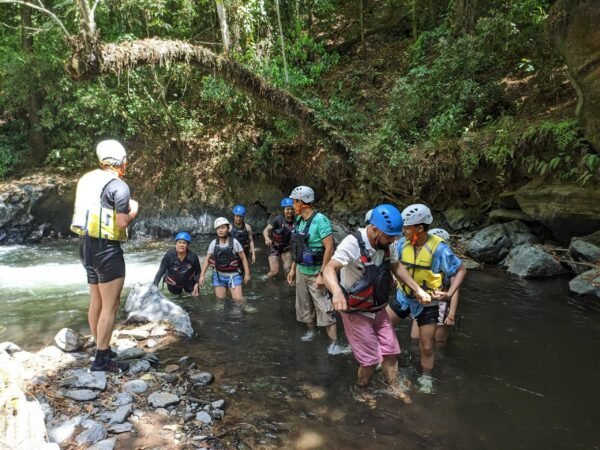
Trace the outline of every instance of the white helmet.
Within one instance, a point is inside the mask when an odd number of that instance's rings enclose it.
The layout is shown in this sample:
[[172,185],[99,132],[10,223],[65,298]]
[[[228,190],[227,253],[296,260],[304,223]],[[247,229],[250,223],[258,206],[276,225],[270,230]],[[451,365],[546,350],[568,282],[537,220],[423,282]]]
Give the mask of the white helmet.
[[365,215],[364,223],[367,225],[370,224],[372,213],[373,213],[373,209],[370,209]]
[[310,203],[314,202],[314,190],[307,186],[298,186],[293,189],[289,197],[293,199],[301,200],[306,203]]
[[422,204],[413,204],[404,209],[402,213],[402,217],[406,226],[422,224],[431,224],[433,221],[433,217],[429,208]]
[[126,151],[122,144],[115,140],[106,140],[99,142],[96,148],[97,157],[100,163],[114,165],[121,165],[126,157]]
[[224,225],[226,225],[230,227],[230,223],[227,218],[223,217],[219,217],[215,219],[214,224],[214,228],[216,229],[221,226]]
[[445,230],[440,228],[434,228],[430,230],[429,229],[428,234],[431,235],[436,236],[440,238],[445,242],[449,242],[450,237],[449,233]]

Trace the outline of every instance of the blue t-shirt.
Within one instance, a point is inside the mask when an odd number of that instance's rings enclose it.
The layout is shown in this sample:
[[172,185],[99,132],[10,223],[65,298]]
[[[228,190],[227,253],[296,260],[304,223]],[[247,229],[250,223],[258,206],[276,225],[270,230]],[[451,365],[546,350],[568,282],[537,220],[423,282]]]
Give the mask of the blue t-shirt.
[[[454,276],[462,264],[461,259],[457,257],[445,242],[441,242],[437,247],[432,258],[432,267],[431,271],[435,274],[443,274],[444,278],[448,279]],[[410,308],[412,317],[417,317],[423,310],[425,306],[419,302],[415,297],[410,297],[401,289],[397,289],[396,302],[400,305],[402,310]],[[396,258],[400,261],[405,238],[401,238],[398,242],[396,248]],[[438,303],[433,300],[430,306],[434,306]]]

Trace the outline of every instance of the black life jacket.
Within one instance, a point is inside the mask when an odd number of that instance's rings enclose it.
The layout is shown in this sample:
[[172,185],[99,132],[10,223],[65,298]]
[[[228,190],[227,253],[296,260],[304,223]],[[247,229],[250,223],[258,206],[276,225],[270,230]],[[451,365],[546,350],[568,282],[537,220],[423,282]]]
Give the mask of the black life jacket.
[[358,242],[361,256],[360,259],[364,266],[363,276],[348,289],[342,288],[348,304],[349,311],[361,311],[374,312],[382,309],[387,305],[389,298],[391,289],[390,256],[389,248],[385,250],[383,262],[377,266],[368,255],[365,244],[359,231],[357,231],[352,234]]
[[164,279],[167,284],[177,287],[182,287],[189,283],[188,282],[194,278],[195,272],[189,258],[190,252],[182,262],[181,262],[175,254],[175,260],[168,266],[167,273]]
[[321,244],[320,248],[314,249],[308,246],[310,225],[317,213],[316,210],[307,221],[302,232],[299,231],[299,225],[302,219],[301,217],[298,217],[293,231],[291,235],[290,241],[292,260],[298,264],[305,266],[319,266],[322,264],[324,252],[324,248]]
[[278,215],[276,223],[277,227],[273,227],[271,231],[272,246],[284,248],[289,246],[290,242],[291,235],[295,227],[294,220],[290,223],[286,221],[284,215]]
[[249,248],[250,240],[249,232],[246,228],[245,222],[243,221],[241,229],[232,224],[230,235],[233,238],[238,240],[244,249]]
[[240,272],[242,266],[240,257],[234,250],[234,237],[229,236],[227,247],[222,247],[217,244],[219,244],[218,239],[214,241],[215,243],[213,255],[210,257],[209,262],[218,272],[229,273]]

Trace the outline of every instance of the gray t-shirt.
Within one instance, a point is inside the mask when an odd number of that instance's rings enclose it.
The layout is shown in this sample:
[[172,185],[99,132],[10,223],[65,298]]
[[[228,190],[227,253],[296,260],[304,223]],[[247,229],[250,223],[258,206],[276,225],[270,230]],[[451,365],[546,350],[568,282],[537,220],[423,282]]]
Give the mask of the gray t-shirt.
[[130,196],[130,190],[127,184],[122,180],[116,178],[109,182],[105,187],[102,194],[102,207],[109,209],[115,208],[117,213],[128,214],[130,210],[129,204]]

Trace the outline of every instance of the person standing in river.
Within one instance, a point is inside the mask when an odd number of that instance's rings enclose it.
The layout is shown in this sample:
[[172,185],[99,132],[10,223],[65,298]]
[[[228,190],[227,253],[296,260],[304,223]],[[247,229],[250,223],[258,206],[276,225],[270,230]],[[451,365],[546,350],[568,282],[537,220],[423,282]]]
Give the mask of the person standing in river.
[[231,236],[239,242],[242,246],[247,259],[249,260],[251,264],[254,264],[256,259],[255,254],[255,249],[252,229],[250,225],[245,222],[245,218],[246,210],[244,206],[240,205],[236,205],[233,209],[234,220],[230,230]]
[[186,232],[179,232],[175,237],[175,247],[168,250],[166,254],[162,258],[160,266],[154,278],[154,285],[158,286],[161,280],[164,280],[170,293],[177,295],[181,295],[183,291],[190,293],[195,297],[198,296],[198,287],[197,283],[200,275],[200,263],[197,255],[189,249],[192,240],[190,234]]
[[270,271],[266,274],[267,278],[273,278],[278,274],[281,260],[285,277],[286,277],[290,270],[292,262],[290,244],[291,235],[294,228],[294,215],[293,200],[286,196],[281,202],[282,213],[279,214],[269,222],[263,231],[263,235],[265,244],[269,250],[269,254],[268,258]]
[[[385,380],[394,394],[408,401],[410,400],[400,391],[397,378],[398,370],[397,357],[400,353],[400,347],[393,327],[385,309],[389,299],[392,280],[390,262],[390,248],[402,230],[403,222],[400,211],[392,205],[382,204],[370,211],[369,224],[344,238],[323,271],[326,287],[332,294],[334,310],[341,312],[345,333],[355,358],[359,364],[357,384],[363,388],[367,386],[376,368],[380,363]],[[402,264],[395,264],[394,274],[416,292],[417,297],[423,301],[427,301],[429,297],[410,276]]]
[[[429,226],[434,220],[429,208],[421,203],[407,206],[402,213],[404,223],[403,230],[404,238],[399,241],[392,256],[392,261],[398,262],[406,267],[411,276],[432,298],[429,302],[419,299],[413,288],[401,279],[395,301],[391,301],[387,308],[388,314],[394,325],[410,314],[416,319],[419,327],[419,342],[422,372],[419,382],[421,391],[425,393],[433,393],[433,379],[431,375],[434,365],[434,339],[439,313],[438,302],[450,300],[459,288],[466,275],[466,269],[460,260],[440,237],[428,234]],[[443,278],[452,279],[447,290],[443,290]]]
[[89,326],[96,342],[96,354],[90,370],[120,373],[129,369],[126,363],[117,363],[114,359],[117,355],[109,348],[115,319],[120,303],[120,297],[125,277],[125,264],[121,242],[127,240],[127,227],[134,220],[138,213],[138,203],[130,198],[129,186],[122,179],[126,173],[127,161],[125,148],[116,140],[104,140],[97,145],[96,151],[100,168],[85,174],[78,182],[71,230],[80,236],[79,248],[81,261],[86,270],[90,293],[90,303],[88,313]]
[[330,340],[330,344],[327,350],[330,355],[336,355],[344,353],[344,349],[337,343],[337,327],[332,304],[326,290],[323,278],[322,267],[327,265],[333,253],[333,232],[329,218],[313,209],[314,192],[308,185],[295,187],[289,197],[293,199],[294,211],[298,217],[291,238],[292,266],[287,278],[289,285],[296,285],[296,301],[295,305],[297,321],[307,324],[307,332],[300,338],[304,341],[312,341],[316,336],[316,327],[324,327]]

